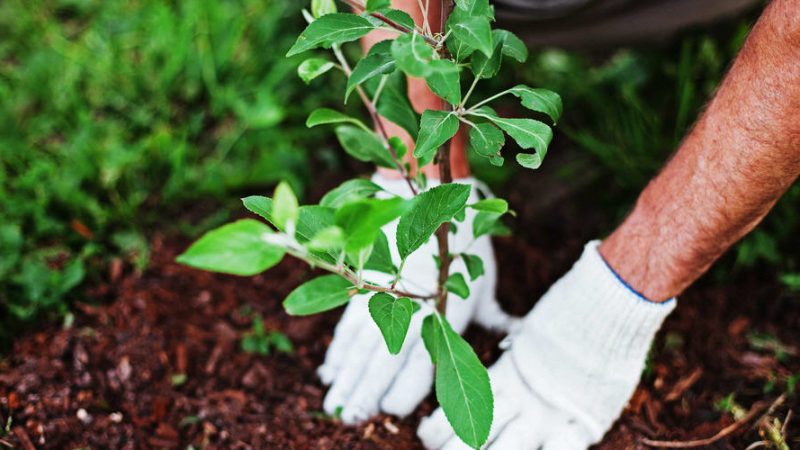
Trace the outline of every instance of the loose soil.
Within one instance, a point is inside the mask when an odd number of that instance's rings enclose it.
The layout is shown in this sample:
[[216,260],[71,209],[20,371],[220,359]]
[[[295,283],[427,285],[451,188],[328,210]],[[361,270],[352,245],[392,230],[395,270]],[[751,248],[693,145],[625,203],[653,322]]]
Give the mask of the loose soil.
[[[130,449],[165,448],[250,449],[419,449],[414,433],[420,418],[434,410],[435,400],[431,395],[413,416],[403,419],[383,415],[359,427],[347,427],[321,412],[325,390],[315,375],[341,311],[305,318],[290,318],[279,305],[287,292],[314,274],[299,262],[287,259],[268,273],[248,279],[204,273],[175,264],[173,259],[190,241],[155,235],[152,240],[152,262],[144,274],[111,269],[107,283],[87,289],[86,296],[99,306],[80,305],[71,328],[50,326],[18,338],[12,353],[0,362],[0,426],[0,446],[24,449]],[[685,440],[709,437],[733,422],[731,415],[714,408],[717,402],[732,392],[745,411],[758,402],[771,402],[787,389],[786,377],[800,372],[800,298],[783,292],[770,275],[757,271],[737,272],[724,284],[708,277],[684,295],[657,340],[646,375],[623,416],[596,450],[645,449],[642,438]],[[507,188],[512,206],[518,211],[514,237],[494,240],[500,269],[499,298],[509,312],[523,315],[579,255],[583,243],[599,234],[602,215],[577,201],[531,202],[532,193],[546,192],[524,177]],[[286,333],[296,349],[292,354],[251,355],[239,350],[239,337],[250,328],[252,311],[263,316],[266,329]],[[502,337],[473,327],[465,334],[485,363],[492,363],[500,353],[497,346]],[[760,439],[758,429],[749,425],[705,448],[742,449]],[[791,395],[771,416],[783,419],[788,410],[799,405]],[[798,427],[789,422],[789,435],[800,435]],[[753,332],[777,339],[753,340]]]

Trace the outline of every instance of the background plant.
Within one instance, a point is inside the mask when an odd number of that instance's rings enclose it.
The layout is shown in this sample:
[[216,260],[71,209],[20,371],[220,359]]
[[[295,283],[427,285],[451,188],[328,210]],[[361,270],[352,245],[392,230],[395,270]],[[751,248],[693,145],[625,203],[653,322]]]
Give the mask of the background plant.
[[[291,56],[321,47],[330,48],[335,59],[315,57],[303,61],[297,71],[305,82],[336,69],[347,77],[345,100],[354,92],[369,112],[377,132],[356,118],[328,108],[313,110],[306,123],[309,127],[333,123],[337,138],[346,152],[356,159],[400,171],[414,196],[410,200],[386,194],[375,198],[382,188],[361,178],[347,181],[323,197],[318,205],[301,206],[288,183],[279,184],[272,198],[254,196],[243,199],[245,207],[265,219],[271,226],[252,219],[239,220],[209,232],[189,248],[177,261],[195,267],[238,275],[254,275],[276,265],[287,253],[331,274],[310,280],[290,293],[283,304],[289,315],[312,315],[346,304],[356,293],[372,293],[368,307],[392,354],[400,351],[414,313],[424,314],[422,338],[436,368],[435,386],[438,400],[459,438],[476,449],[486,442],[493,417],[493,402],[488,373],[468,343],[452,329],[445,316],[449,294],[463,298],[470,296],[466,276],[474,280],[482,275],[482,261],[475,255],[452,255],[448,248],[448,233],[465,219],[466,207],[478,211],[472,224],[474,239],[505,229],[498,221],[509,209],[502,199],[487,199],[468,204],[471,186],[453,183],[449,168],[449,142],[463,124],[469,129],[469,150],[498,166],[505,164],[502,151],[507,133],[525,152],[516,154],[517,163],[533,170],[540,166],[552,138],[551,126],[537,119],[500,117],[488,104],[504,96],[514,96],[537,117],[554,124],[561,114],[561,99],[555,92],[518,85],[477,101],[472,98],[479,81],[497,76],[505,56],[524,62],[528,55],[525,45],[510,32],[491,28],[493,9],[487,0],[457,0],[454,6],[444,1],[443,23],[416,25],[407,13],[391,9],[389,0],[343,1],[354,13],[338,12],[333,1],[312,1],[312,13],[303,12],[309,24],[286,54]],[[408,292],[398,287],[406,258],[435,236],[438,243],[438,281],[435,292]],[[442,110],[425,110],[419,119],[406,98],[406,76],[423,77],[433,92],[442,99]],[[340,47],[378,29],[393,31],[398,37],[378,43],[352,66]],[[413,174],[406,157],[414,158],[419,167],[438,162],[441,185],[428,189],[424,176]],[[379,114],[404,128],[417,142],[411,152],[398,137],[389,135],[378,119]],[[398,218],[396,242],[389,242],[381,228]],[[454,257],[464,258],[469,273],[450,272],[450,264]],[[384,284],[370,279],[369,270],[391,275],[393,280]],[[391,258],[388,246],[396,246],[401,259],[397,266]],[[428,15],[428,2],[419,2],[424,16]]]
[[202,205],[216,205],[219,212],[200,223],[182,223],[181,229],[191,234],[222,223],[228,216],[228,207],[220,208],[232,194],[286,179],[301,193],[310,169],[306,149],[322,135],[305,129],[306,104],[326,103],[328,96],[322,89],[309,93],[293,73],[297,63],[263,48],[289,46],[303,23],[296,2],[287,0],[165,1],[11,0],[0,2],[0,262],[0,348],[26,325],[66,312],[69,299],[79,297],[78,286],[85,281],[100,282],[110,258],[119,257],[141,270],[146,266],[149,253],[146,232],[156,224],[177,227],[174,218]]

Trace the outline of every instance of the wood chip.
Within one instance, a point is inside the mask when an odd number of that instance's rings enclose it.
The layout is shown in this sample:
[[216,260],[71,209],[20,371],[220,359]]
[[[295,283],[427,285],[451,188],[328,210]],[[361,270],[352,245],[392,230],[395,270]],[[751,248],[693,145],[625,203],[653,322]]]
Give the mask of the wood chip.
[[13,429],[14,436],[15,435],[22,446],[23,450],[36,450],[36,449],[27,433],[23,427],[18,426]]
[[703,373],[703,368],[698,367],[688,375],[678,380],[669,393],[664,398],[666,402],[672,402],[679,399],[687,391],[700,379]]

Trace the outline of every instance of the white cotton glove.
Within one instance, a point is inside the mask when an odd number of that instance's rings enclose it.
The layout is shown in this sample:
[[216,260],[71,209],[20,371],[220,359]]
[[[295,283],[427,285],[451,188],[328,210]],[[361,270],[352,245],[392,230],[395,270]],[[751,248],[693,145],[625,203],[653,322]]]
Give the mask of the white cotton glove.
[[[378,328],[368,312],[368,302],[371,294],[353,296],[336,328],[323,365],[317,371],[323,383],[331,387],[324,400],[324,411],[332,415],[340,410],[342,422],[354,425],[381,412],[402,416],[410,414],[430,391],[433,379],[433,366],[420,336],[423,315],[418,313],[413,316],[402,350],[398,355],[391,355]],[[470,296],[465,300],[451,294],[448,298],[447,317],[455,331],[461,333],[473,319],[485,327],[505,331],[514,321],[501,310],[495,300],[496,264],[490,239],[486,235],[474,241],[472,233],[472,223],[475,213],[468,207],[465,221],[457,224],[457,233],[448,235],[451,254],[463,252],[482,257],[485,274],[474,282],[469,282]],[[432,238],[429,242],[408,257],[398,287],[412,293],[436,293],[438,272],[433,256],[439,254],[436,239]],[[408,198],[412,194],[403,180],[388,180],[376,174],[372,180],[390,193]],[[383,228],[389,240],[393,259],[397,265],[400,259],[394,244],[397,224],[396,220]],[[475,179],[466,178],[454,182],[473,186],[469,204],[479,200]],[[451,266],[453,271],[460,272],[469,280],[464,262],[457,258]],[[364,278],[373,281],[385,282],[388,275],[368,272]]]
[[[489,371],[494,396],[495,412],[487,448],[494,450],[540,449],[545,450],[584,450],[601,439],[621,413],[638,384],[648,351],[655,334],[676,303],[674,299],[662,304],[650,302],[629,288],[608,266],[597,251],[598,240],[586,245],[583,255],[570,271],[551,288],[524,320],[521,327],[510,339],[511,347]],[[449,450],[469,448],[455,436],[440,407],[420,424],[418,434],[427,448]]]

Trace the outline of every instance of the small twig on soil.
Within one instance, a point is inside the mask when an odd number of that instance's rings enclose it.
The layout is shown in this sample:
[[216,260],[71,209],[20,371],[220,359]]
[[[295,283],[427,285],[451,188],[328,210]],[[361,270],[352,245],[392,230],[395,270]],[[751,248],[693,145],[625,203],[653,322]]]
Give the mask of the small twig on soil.
[[670,392],[665,396],[664,400],[667,402],[671,402],[677,400],[699,380],[703,373],[703,368],[698,367],[685,378],[680,379],[674,386]]
[[22,446],[24,450],[37,450],[27,433],[23,427],[18,426],[13,429],[14,436],[15,435]]
[[751,409],[743,418],[724,428],[712,437],[704,439],[689,441],[665,441],[653,440],[645,438],[640,442],[651,447],[668,448],[692,448],[710,445],[728,436],[760,415],[773,405],[782,400],[782,398],[779,398],[771,404],[761,402],[754,405]]

